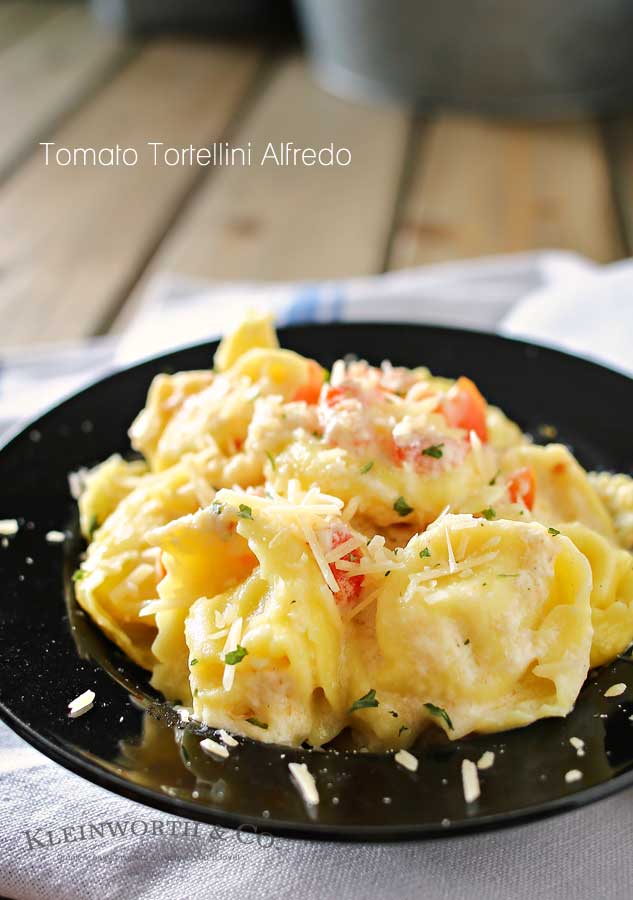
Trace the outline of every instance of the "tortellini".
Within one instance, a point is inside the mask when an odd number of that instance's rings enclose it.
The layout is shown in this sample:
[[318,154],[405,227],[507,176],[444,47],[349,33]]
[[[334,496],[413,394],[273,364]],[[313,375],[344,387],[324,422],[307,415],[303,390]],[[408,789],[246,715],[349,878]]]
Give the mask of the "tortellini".
[[373,750],[408,747],[426,727],[442,727],[447,739],[523,726],[543,717],[568,715],[590,668],[609,662],[633,642],[633,479],[625,475],[587,473],[563,444],[536,445],[500,410],[488,404],[471,379],[437,377],[424,368],[408,369],[353,360],[336,361],[330,374],[315,361],[280,347],[269,317],[253,314],[220,343],[212,370],[159,375],[151,385],[146,406],[129,429],[133,446],[145,459],[128,461],[117,455],[81,477],[80,518],[89,547],[76,577],[76,598],[112,641],[151,674],[153,686],[204,724],[266,742],[321,746],[334,740]]

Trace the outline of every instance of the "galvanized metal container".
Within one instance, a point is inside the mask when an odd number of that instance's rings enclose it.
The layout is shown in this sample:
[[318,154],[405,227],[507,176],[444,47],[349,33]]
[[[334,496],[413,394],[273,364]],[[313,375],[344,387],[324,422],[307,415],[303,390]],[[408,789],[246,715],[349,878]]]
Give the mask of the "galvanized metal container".
[[526,117],[558,117],[633,107],[633,2],[629,0],[425,0],[296,0],[316,75],[323,85],[335,93],[362,99],[390,99],[413,104],[422,110],[440,105],[496,114]]

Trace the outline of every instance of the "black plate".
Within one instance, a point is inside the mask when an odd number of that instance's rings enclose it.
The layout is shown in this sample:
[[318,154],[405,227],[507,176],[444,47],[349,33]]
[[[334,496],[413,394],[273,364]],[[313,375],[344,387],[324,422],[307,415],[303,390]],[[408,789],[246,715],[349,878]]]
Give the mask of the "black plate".
[[[0,603],[0,716],[23,737],[58,763],[107,788],[172,813],[231,826],[246,824],[285,834],[345,839],[388,839],[444,835],[486,827],[497,827],[568,810],[620,790],[633,782],[633,704],[630,691],[617,700],[603,698],[604,690],[616,681],[633,682],[633,666],[623,659],[590,676],[569,718],[547,720],[517,731],[450,742],[438,737],[419,745],[420,770],[414,775],[397,766],[390,755],[330,753],[265,746],[245,741],[224,761],[214,761],[198,751],[196,734],[186,734],[182,753],[174,740],[171,712],[147,685],[147,675],[127,660],[75,605],[70,577],[81,549],[74,506],[67,489],[68,471],[93,464],[114,452],[129,452],[126,428],[143,404],[150,379],[160,371],[209,367],[215,344],[205,344],[166,355],[105,378],[50,411],[17,436],[0,453],[2,488],[0,518],[19,518],[21,529],[0,552],[3,591]],[[554,425],[586,466],[628,471],[631,465],[629,412],[633,405],[633,381],[610,370],[557,352],[485,334],[410,325],[350,324],[282,329],[282,344],[327,364],[351,351],[377,364],[384,358],[408,366],[424,363],[440,375],[471,374],[485,394],[539,439],[539,425]],[[494,768],[481,773],[482,797],[467,808],[462,793],[460,766],[463,758],[477,759],[486,748],[496,751]],[[288,777],[287,762],[304,759],[316,777],[322,801],[316,813],[310,816]],[[89,687],[96,691],[95,709],[73,721],[65,715],[68,701]],[[46,543],[45,534],[52,529],[68,529],[76,536],[64,546]],[[568,740],[575,735],[586,741],[586,756],[578,759]],[[563,774],[574,767],[583,770],[583,781],[567,785]]]

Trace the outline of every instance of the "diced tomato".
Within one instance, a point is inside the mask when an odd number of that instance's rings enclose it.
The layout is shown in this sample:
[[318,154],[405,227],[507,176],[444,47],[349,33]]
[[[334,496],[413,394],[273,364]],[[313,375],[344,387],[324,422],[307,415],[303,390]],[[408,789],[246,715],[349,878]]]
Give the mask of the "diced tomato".
[[450,426],[463,429],[469,432],[474,431],[483,443],[488,439],[486,419],[487,403],[474,383],[467,377],[461,376],[442,401],[440,408],[447,422]]
[[334,407],[350,396],[349,391],[343,387],[336,387],[328,386],[328,388],[325,397],[325,403],[330,407]]
[[[330,568],[339,587],[334,596],[337,604],[348,605],[355,604],[360,595],[364,580],[364,575],[352,575],[349,571],[339,570],[335,562],[330,564]],[[343,530],[338,530],[333,533],[331,544],[333,549],[348,541],[352,534]],[[359,548],[342,557],[345,561],[360,561]]]
[[318,402],[322,386],[325,379],[325,371],[315,360],[307,360],[307,376],[306,380],[297,390],[291,399],[294,401],[303,401],[309,404],[315,404]]
[[523,467],[511,475],[508,482],[508,489],[511,502],[523,502],[528,509],[532,510],[534,504],[536,484],[534,470],[530,467]]

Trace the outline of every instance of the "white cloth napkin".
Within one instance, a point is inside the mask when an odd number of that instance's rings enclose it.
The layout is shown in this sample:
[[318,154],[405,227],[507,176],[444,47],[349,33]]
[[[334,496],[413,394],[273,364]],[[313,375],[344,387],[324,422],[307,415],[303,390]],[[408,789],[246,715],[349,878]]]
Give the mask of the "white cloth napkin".
[[[633,789],[569,815],[506,831],[419,843],[351,845],[275,839],[272,846],[259,846],[228,831],[169,816],[91,785],[30,748],[6,726],[0,725],[0,895],[18,900],[100,900],[104,898],[137,898],[141,900],[301,898],[307,900],[333,896],[345,900],[419,896],[429,900],[524,900],[619,898],[630,895],[633,882]],[[168,278],[156,283],[121,341],[109,338],[2,355],[0,362],[0,432],[116,366],[174,347],[216,336],[247,306],[270,306],[281,324],[316,321],[384,319],[441,323],[493,330],[567,348],[633,374],[633,260],[601,268],[569,253],[541,253],[428,267],[371,278],[301,285],[204,284]],[[103,837],[78,840],[88,823],[102,825]]]

